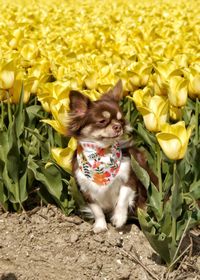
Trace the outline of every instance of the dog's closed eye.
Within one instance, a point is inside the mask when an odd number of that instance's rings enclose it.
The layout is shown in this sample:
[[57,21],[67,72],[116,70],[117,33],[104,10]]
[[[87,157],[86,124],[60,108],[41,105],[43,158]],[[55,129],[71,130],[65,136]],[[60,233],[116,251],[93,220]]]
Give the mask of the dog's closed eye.
[[102,119],[100,120],[99,120],[96,122],[97,126],[103,127],[107,125],[109,122],[109,120],[107,119]]

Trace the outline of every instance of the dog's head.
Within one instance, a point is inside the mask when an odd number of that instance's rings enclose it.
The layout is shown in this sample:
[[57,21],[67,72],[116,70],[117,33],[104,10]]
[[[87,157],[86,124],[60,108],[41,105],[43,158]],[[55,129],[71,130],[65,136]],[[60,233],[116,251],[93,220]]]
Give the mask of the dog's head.
[[79,139],[85,139],[104,142],[108,142],[116,140],[120,138],[124,134],[126,125],[122,112],[119,106],[119,102],[123,95],[122,83],[120,79],[117,84],[108,92],[102,95],[101,99],[93,102],[87,97],[77,91],[70,91],[70,119],[68,127],[68,135],[73,136]]

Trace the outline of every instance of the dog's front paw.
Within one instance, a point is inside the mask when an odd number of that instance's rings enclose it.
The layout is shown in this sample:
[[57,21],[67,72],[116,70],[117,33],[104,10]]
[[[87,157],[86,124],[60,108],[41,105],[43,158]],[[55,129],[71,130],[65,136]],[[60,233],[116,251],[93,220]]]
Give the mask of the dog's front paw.
[[124,226],[127,220],[127,213],[122,211],[123,212],[118,212],[114,213],[114,214],[111,219],[111,223],[117,228],[120,228]]
[[107,225],[105,220],[98,220],[96,221],[95,222],[93,228],[93,232],[96,233],[104,232],[108,230]]

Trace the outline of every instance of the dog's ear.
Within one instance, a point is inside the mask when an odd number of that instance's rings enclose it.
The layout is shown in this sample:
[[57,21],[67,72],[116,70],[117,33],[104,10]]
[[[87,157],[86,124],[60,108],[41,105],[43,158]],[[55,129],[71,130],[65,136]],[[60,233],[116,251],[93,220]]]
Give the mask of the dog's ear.
[[71,90],[69,95],[70,101],[70,109],[72,113],[74,113],[79,116],[84,116],[87,111],[88,108],[90,103],[91,103],[90,99],[78,91]]
[[118,102],[122,99],[123,95],[123,87],[121,79],[120,79],[113,88],[109,90],[106,94],[104,94],[102,98],[105,99],[110,99],[110,98]]

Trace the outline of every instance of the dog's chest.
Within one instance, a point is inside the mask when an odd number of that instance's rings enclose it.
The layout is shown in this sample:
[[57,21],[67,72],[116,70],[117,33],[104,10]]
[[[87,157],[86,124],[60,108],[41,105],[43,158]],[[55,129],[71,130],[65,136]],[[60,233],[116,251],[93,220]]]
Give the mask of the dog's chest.
[[77,180],[81,190],[84,194],[84,192],[88,194],[94,202],[96,202],[100,205],[102,209],[107,210],[112,210],[115,206],[117,202],[119,194],[120,188],[122,185],[126,185],[127,182],[129,178],[130,170],[130,160],[128,157],[124,157],[121,162],[119,170],[113,181],[106,185],[101,185],[97,184],[85,176],[79,168],[75,171],[76,180]]

